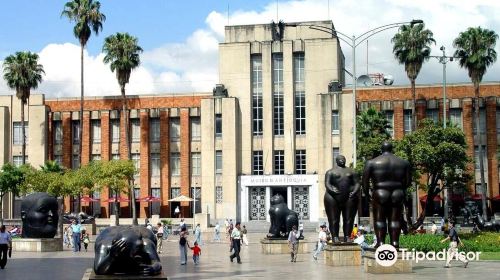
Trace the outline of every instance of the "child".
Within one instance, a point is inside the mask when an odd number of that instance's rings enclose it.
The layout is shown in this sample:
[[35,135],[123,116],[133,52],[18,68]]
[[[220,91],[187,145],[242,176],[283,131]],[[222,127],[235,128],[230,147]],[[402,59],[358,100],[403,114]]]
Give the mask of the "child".
[[90,242],[89,234],[88,233],[84,233],[83,236],[83,242],[85,250],[86,252],[88,247],[88,246]]
[[197,242],[194,242],[194,246],[193,247],[189,247],[193,252],[193,260],[195,265],[198,265],[199,263],[199,258],[201,254],[201,248],[199,247]]

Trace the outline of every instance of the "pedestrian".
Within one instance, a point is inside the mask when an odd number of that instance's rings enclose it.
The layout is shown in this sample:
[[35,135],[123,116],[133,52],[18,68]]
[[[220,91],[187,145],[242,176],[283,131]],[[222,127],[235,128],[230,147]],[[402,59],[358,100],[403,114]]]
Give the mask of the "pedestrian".
[[433,235],[436,234],[437,230],[437,224],[436,226],[435,221],[432,221],[431,232]]
[[176,207],[174,211],[174,217],[175,215],[178,219],[180,216],[180,211],[179,206],[176,206]]
[[350,238],[351,240],[355,239],[358,235],[358,225],[356,224],[354,224],[354,226],[352,230]]
[[162,246],[164,233],[164,229],[162,224],[163,223],[159,222],[157,224],[156,234],[157,240],[157,253],[160,254],[162,253]]
[[450,221],[449,224],[449,232],[447,238],[441,240],[441,244],[442,243],[448,240],[450,241],[449,246],[449,248],[447,252],[447,258],[445,266],[445,268],[449,268],[451,260],[455,258],[459,260],[463,263],[465,269],[468,265],[468,262],[466,258],[463,254],[459,254],[458,249],[458,245],[463,246],[463,244],[459,237],[456,229],[455,228],[455,222]]
[[320,230],[318,235],[318,239],[317,248],[313,255],[314,260],[317,260],[317,255],[323,250],[325,245],[326,245],[327,240],[326,229],[326,224],[325,226],[324,224],[320,226]]
[[291,262],[296,262],[296,260],[298,252],[298,244],[301,233],[298,230],[297,232],[297,228],[294,224],[292,227],[292,231],[289,234],[288,238],[288,242],[291,253]]
[[65,226],[63,233],[63,244],[67,246],[68,249],[70,245],[70,239],[68,235],[69,227],[70,226],[66,227]]
[[180,253],[180,257],[181,265],[185,265],[187,262],[187,249],[189,245],[187,239],[187,231],[184,230],[180,232],[179,249]]
[[195,239],[195,243],[196,241],[201,247],[202,243],[202,236],[200,224],[197,224],[195,228],[194,234],[195,236],[194,235]]
[[77,252],[81,251],[81,224],[75,220],[72,220],[72,224],[71,226],[72,232],[73,246],[73,252]]
[[193,252],[193,260],[195,265],[198,265],[201,253],[201,248],[199,247],[197,242],[195,240],[193,247],[189,247]]
[[71,225],[68,225],[67,229],[68,229],[66,233],[67,235],[68,242],[67,247],[68,249],[71,246],[72,249],[74,247],[73,236],[72,238],[73,233],[72,230]]
[[12,247],[12,239],[10,233],[7,232],[6,229],[5,225],[1,225],[3,226],[0,226],[0,268],[4,270],[7,263],[7,257],[9,250],[11,253]]
[[85,251],[87,252],[88,246],[90,242],[90,237],[88,233],[86,231],[83,235],[83,238],[82,238],[84,246]]
[[247,230],[245,225],[243,225],[243,228],[241,232],[242,234],[242,240],[245,245],[245,246],[249,246],[248,245]]
[[226,218],[224,223],[225,227],[225,231],[227,234],[229,227],[229,220],[227,219]]
[[359,230],[357,234],[357,237],[352,241],[355,243],[359,245],[361,249],[361,256],[364,256],[365,254],[365,250],[370,247],[367,243],[365,237],[364,232],[363,230]]
[[220,242],[221,241],[220,236],[220,226],[218,222],[217,222],[215,226],[214,233],[214,240],[212,241],[216,241]]
[[240,226],[240,222],[237,222],[234,229],[232,230],[231,235],[231,239],[232,247],[234,251],[234,253],[230,255],[230,261],[233,262],[233,259],[236,258],[238,263],[240,264],[242,263],[240,258],[241,238]]

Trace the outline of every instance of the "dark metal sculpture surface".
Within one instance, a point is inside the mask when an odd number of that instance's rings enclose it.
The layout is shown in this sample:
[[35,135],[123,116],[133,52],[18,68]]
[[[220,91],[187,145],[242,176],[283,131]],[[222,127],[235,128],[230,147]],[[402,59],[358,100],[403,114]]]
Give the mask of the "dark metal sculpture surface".
[[339,242],[339,230],[340,216],[342,213],[343,223],[344,242],[350,241],[350,234],[352,231],[358,205],[358,194],[360,187],[358,176],[354,170],[345,166],[346,160],[343,155],[339,155],[336,159],[337,167],[328,170],[325,175],[325,183],[326,191],[324,197],[325,210],[328,218],[329,228],[334,242]]
[[25,238],[52,238],[56,235],[59,216],[58,215],[58,203],[56,198],[45,193],[37,192],[24,197],[21,204],[22,235]]
[[267,238],[274,239],[288,238],[288,235],[294,225],[298,228],[298,214],[294,211],[289,209],[282,195],[276,193],[271,199],[271,205],[268,213],[270,216],[271,224]]
[[142,275],[155,275],[160,274],[162,269],[161,262],[156,250],[156,238],[151,230],[141,226],[114,226],[104,229],[98,236],[95,243],[95,249],[94,272],[99,275],[119,274]]
[[374,220],[374,227],[377,240],[376,248],[385,242],[385,239],[389,227],[390,241],[394,247],[399,248],[399,239],[402,226],[401,221],[403,205],[405,198],[407,189],[411,182],[411,170],[409,162],[392,154],[392,144],[388,142],[384,142],[382,146],[382,155],[366,162],[363,174],[363,188],[369,188],[371,182],[373,187],[372,196],[372,201]]
[[94,217],[87,214],[83,212],[78,213],[72,212],[74,213],[67,213],[63,214],[63,223],[71,223],[73,220],[80,221],[81,224],[88,224],[92,223],[95,219]]

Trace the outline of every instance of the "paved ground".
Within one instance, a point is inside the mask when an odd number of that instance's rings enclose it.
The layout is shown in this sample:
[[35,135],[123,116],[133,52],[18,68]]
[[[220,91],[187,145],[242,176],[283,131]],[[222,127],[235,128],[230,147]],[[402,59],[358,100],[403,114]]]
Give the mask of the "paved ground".
[[[310,254],[300,254],[296,263],[290,263],[287,255],[264,255],[260,253],[259,235],[250,235],[250,246],[244,247],[241,254],[243,264],[229,263],[229,243],[205,243],[202,247],[201,263],[197,266],[193,265],[192,260],[185,266],[180,266],[177,237],[173,237],[170,241],[164,243],[166,248],[161,256],[165,274],[171,279],[312,279],[403,279],[416,279],[420,280],[433,279],[451,279],[455,280],[468,279],[500,279],[500,262],[481,261],[472,263],[465,269],[457,262],[451,269],[445,269],[442,262],[427,262],[414,264],[414,273],[407,275],[376,275],[365,274],[360,267],[349,267],[337,268],[326,266],[321,257],[317,262],[313,260]],[[86,268],[92,267],[94,253],[92,249],[88,252],[74,253],[67,249],[63,252],[49,253],[14,253],[13,259],[10,259],[5,270],[0,270],[0,279],[16,280],[47,279],[81,279]]]

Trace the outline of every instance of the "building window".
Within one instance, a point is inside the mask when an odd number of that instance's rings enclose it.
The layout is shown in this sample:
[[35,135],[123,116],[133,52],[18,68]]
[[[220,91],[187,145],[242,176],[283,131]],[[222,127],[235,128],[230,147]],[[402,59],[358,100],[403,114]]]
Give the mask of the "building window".
[[97,161],[101,160],[101,155],[99,154],[92,154],[91,157],[91,161]]
[[72,169],[78,169],[80,166],[80,156],[77,154],[73,154],[72,157]]
[[215,158],[215,170],[216,174],[222,174],[223,167],[223,163],[222,160],[223,160],[222,155],[222,151],[216,151]]
[[[474,162],[475,168],[478,172],[480,169],[479,150],[479,147],[477,146],[475,146],[474,151]],[[485,146],[482,147],[483,161],[483,166],[487,171],[487,165],[486,150]]]
[[62,166],[62,163],[63,159],[62,155],[54,155],[54,160],[58,165]]
[[404,110],[403,116],[404,118],[404,134],[407,134],[411,133],[412,129],[412,111],[410,110]]
[[252,174],[255,175],[262,175],[264,174],[263,161],[263,152],[261,151],[253,151],[253,163]]
[[283,86],[283,55],[280,53],[276,53],[272,55],[272,73],[273,95],[273,117],[274,135],[284,135],[284,121]]
[[252,124],[252,129],[253,135],[262,135],[263,131],[263,117],[262,94],[262,59],[261,55],[255,55],[251,57],[252,77]]
[[337,110],[333,110],[332,113],[332,134],[339,134],[340,126],[339,111]]
[[461,128],[463,127],[462,122],[462,113],[461,109],[450,109],[449,111],[449,115],[450,123],[453,125],[458,126],[456,127]]
[[393,130],[394,124],[394,112],[392,111],[385,111],[385,117],[390,127],[388,128],[387,129],[388,134],[389,133],[391,137],[394,137],[394,128]]
[[174,176],[179,176],[180,174],[180,153],[171,153],[170,163],[171,175]]
[[332,152],[333,158],[333,162],[332,166],[337,166],[336,159],[340,154],[340,148],[336,147],[333,148],[333,154]]
[[295,157],[296,174],[306,174],[306,151],[304,150],[296,150]]
[[134,164],[134,165],[136,171],[134,176],[134,180],[137,182],[139,182],[140,170],[140,154],[138,153],[132,153],[131,155],[131,159]]
[[159,118],[151,118],[150,121],[150,128],[149,126],[150,132],[150,142],[153,143],[159,143],[160,141],[160,122]]
[[152,153],[150,154],[151,168],[151,177],[160,177],[160,154],[158,153]]
[[132,119],[130,119],[131,133],[131,139],[132,143],[139,143],[140,141],[140,120],[136,118]]
[[112,143],[119,143],[120,141],[120,120],[118,119],[111,119],[110,123],[111,129],[111,139]]
[[434,123],[438,123],[439,121],[439,113],[438,109],[427,109],[426,112],[426,118],[433,120]]
[[306,120],[305,87],[305,82],[304,59],[304,53],[295,53],[294,56],[294,70],[293,74],[294,82],[295,108],[295,127],[297,135],[302,135],[306,133]]
[[120,154],[112,154],[111,156],[111,160],[120,160]]
[[201,153],[197,152],[198,153],[192,153],[191,156],[191,175],[194,176],[200,176],[201,174]]
[[170,141],[176,142],[180,140],[180,122],[179,118],[171,118],[170,121]]
[[99,120],[91,120],[91,127],[92,139],[92,143],[101,143],[101,121]]
[[[195,199],[196,201],[195,207],[196,207],[195,211],[193,212],[197,213],[201,213],[202,212],[201,207],[201,188],[199,187],[190,187],[191,197]],[[194,204],[191,204],[191,208],[193,205]]]
[[[482,187],[481,183],[476,183],[475,186],[475,194],[480,195],[484,194],[483,193]],[[485,184],[485,190],[487,195],[485,196],[488,196],[488,186],[486,181]]]
[[61,145],[63,140],[63,136],[62,123],[61,121],[55,121],[53,122],[54,140],[54,144],[57,145]]
[[79,120],[73,120],[72,123],[72,141],[73,145],[76,145],[80,143],[80,124]]
[[156,198],[160,198],[161,196],[161,189],[159,188],[152,188],[151,191],[151,196]]
[[222,204],[223,202],[223,191],[222,186],[216,186],[216,204]]
[[215,117],[215,136],[217,137],[221,137],[222,135],[222,114],[216,114]]
[[[481,135],[482,134],[486,134],[486,112],[484,108],[480,108],[479,113],[479,119],[480,125],[479,123]],[[474,111],[472,115],[473,132],[474,135],[477,135],[476,126],[475,115]]]
[[194,117],[196,118],[191,118],[191,141],[200,141],[201,139],[201,129],[200,118],[198,117]]
[[[14,122],[13,125],[13,145],[21,145],[23,144],[22,137],[22,126],[21,122]],[[25,121],[24,123],[25,131],[25,139],[27,145],[28,143],[29,135],[28,122]]]
[[274,151],[274,174],[281,175],[285,174],[284,163],[284,151],[282,150],[278,150]]
[[170,190],[170,196],[171,198],[175,198],[181,195],[181,192],[179,187],[172,187]]
[[[13,156],[13,164],[17,167],[21,166],[23,164],[22,160],[22,156]],[[25,156],[25,163],[28,163],[28,156]]]

